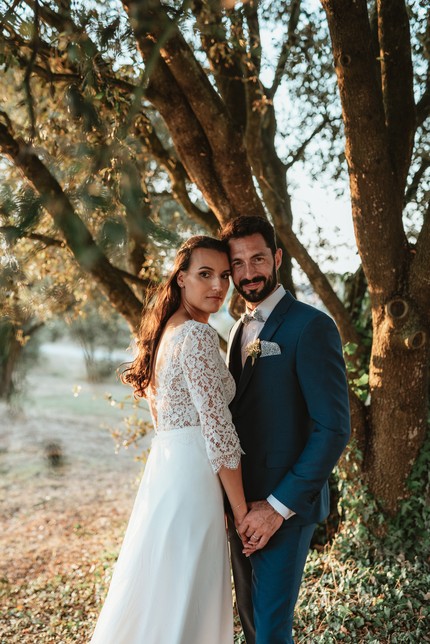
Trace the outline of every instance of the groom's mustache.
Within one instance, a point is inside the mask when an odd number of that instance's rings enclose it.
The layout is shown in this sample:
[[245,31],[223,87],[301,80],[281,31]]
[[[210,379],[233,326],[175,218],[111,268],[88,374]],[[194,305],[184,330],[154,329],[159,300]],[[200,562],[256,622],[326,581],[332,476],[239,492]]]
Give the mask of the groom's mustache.
[[264,284],[266,282],[266,278],[262,276],[257,276],[250,280],[246,279],[244,279],[239,282],[239,286],[243,287],[244,286],[255,283],[258,283],[262,281],[263,281]]

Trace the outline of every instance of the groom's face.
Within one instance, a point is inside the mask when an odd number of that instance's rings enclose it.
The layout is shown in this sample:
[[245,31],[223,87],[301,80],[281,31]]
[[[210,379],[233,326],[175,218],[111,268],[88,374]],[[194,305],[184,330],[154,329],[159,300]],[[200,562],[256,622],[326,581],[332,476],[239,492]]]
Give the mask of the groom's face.
[[257,303],[262,301],[277,287],[277,271],[281,263],[282,257],[282,249],[277,249],[274,256],[260,232],[245,237],[229,240],[230,261],[233,281],[238,292],[249,303]]

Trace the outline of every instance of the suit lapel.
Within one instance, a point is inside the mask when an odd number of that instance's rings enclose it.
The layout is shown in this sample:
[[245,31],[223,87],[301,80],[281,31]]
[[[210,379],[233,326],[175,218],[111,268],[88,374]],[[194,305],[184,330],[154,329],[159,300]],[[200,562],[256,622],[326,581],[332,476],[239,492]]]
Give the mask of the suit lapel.
[[[290,307],[295,300],[293,296],[287,291],[285,295],[277,305],[269,316],[258,337],[262,340],[270,341],[278,328],[284,320]],[[258,358],[256,359],[252,365],[252,359],[248,357],[243,368],[236,392],[235,401],[237,401],[243,394],[247,386],[254,371]]]
[[240,334],[239,332],[241,327],[241,321],[242,320],[238,319],[231,329],[228,343],[227,347],[226,360],[227,367],[230,369],[233,353],[235,351],[236,347]]
[[237,389],[241,375],[242,369],[241,346],[241,339],[243,327],[240,319],[233,328],[231,333],[232,341],[228,343],[226,361],[229,369],[235,380]]

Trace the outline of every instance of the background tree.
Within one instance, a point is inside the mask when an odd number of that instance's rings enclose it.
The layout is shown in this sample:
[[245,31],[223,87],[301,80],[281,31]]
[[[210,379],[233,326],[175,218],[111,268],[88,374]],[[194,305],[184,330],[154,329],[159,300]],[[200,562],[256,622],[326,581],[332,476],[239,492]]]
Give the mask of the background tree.
[[[253,1],[225,9],[218,0],[201,0],[170,5],[154,0],[94,3],[90,11],[81,3],[24,1],[3,6],[1,41],[2,83],[6,96],[0,122],[0,144],[9,185],[22,190],[22,175],[40,197],[40,207],[34,217],[25,219],[3,209],[4,230],[15,231],[14,252],[21,254],[35,234],[57,241],[50,248],[73,262],[87,293],[100,288],[114,308],[136,329],[146,288],[159,278],[167,251],[163,240],[173,241],[198,229],[214,233],[220,225],[239,214],[269,215],[275,225],[281,246],[296,260],[338,325],[349,355],[352,381],[351,408],[354,434],[364,455],[361,471],[387,511],[395,513],[407,476],[424,440],[428,407],[429,255],[429,218],[422,208],[428,186],[428,146],[423,135],[429,110],[428,39],[427,15],[419,2],[406,2],[321,1],[327,15],[342,104],[355,227],[362,268],[349,290],[353,298],[345,303],[293,230],[290,173],[295,164],[304,162],[310,174],[342,181],[341,123],[326,23],[322,10],[309,0],[267,3]],[[363,285],[368,281],[374,338],[370,355]],[[293,289],[288,261],[282,281]],[[65,279],[60,263],[51,280]],[[266,34],[272,29],[282,42],[272,43]],[[45,269],[39,265],[30,269],[37,274]],[[368,361],[370,389],[366,387]]]
[[[365,468],[372,489],[391,511],[395,510],[405,480],[424,440],[427,428],[430,306],[430,213],[428,206],[414,244],[408,238],[403,219],[407,184],[416,133],[428,116],[429,69],[427,63],[427,80],[417,105],[415,101],[409,16],[405,2],[378,0],[374,9],[376,25],[372,34],[367,3],[321,0],[327,14],[342,105],[355,234],[364,272],[367,279],[372,310],[373,336],[369,373],[370,401],[366,422],[368,433]],[[428,33],[422,44],[428,49]]]

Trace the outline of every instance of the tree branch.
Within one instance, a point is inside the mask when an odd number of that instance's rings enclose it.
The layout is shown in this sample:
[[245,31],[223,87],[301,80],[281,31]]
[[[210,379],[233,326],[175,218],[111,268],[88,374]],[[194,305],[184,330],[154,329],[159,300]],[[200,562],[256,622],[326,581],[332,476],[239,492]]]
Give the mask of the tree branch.
[[423,94],[419,100],[416,107],[416,121],[417,127],[421,127],[430,115],[430,73],[428,73],[428,83],[426,88]]
[[296,260],[308,277],[314,289],[338,324],[344,342],[353,342],[360,346],[361,340],[346,309],[334,291],[326,277],[299,241],[292,229],[292,212],[285,167],[277,154],[274,139],[277,127],[275,114],[272,102],[263,100],[267,95],[262,84],[250,68],[246,85],[247,107],[248,111],[247,120],[246,145],[253,169],[263,195],[265,203],[273,219],[278,236],[290,257]]
[[[89,48],[87,50],[89,57],[93,55],[97,55],[97,47],[89,37],[87,33],[77,28],[70,16],[64,13],[59,13],[50,8],[47,4],[41,4],[39,10],[40,18],[48,25],[56,30],[60,33],[71,34],[78,36],[79,40],[85,40],[85,41]],[[25,4],[34,10],[35,4],[38,0],[24,0]]]
[[418,169],[413,176],[409,185],[407,188],[404,199],[404,205],[406,205],[416,198],[417,191],[421,180],[423,176],[426,171],[430,166],[430,158],[423,158],[421,164]]
[[[2,226],[0,229],[0,234],[6,235],[6,238],[19,239],[28,239],[42,243],[47,247],[52,247],[65,248],[67,245],[65,241],[37,233],[31,233],[25,232],[18,227],[12,226]],[[114,266],[111,267],[125,279],[137,285],[144,287],[145,289],[153,286],[153,282],[151,280],[143,279],[124,270]]]
[[26,232],[22,229],[18,227],[14,226],[2,226],[0,229],[0,234],[3,234],[7,239],[14,240],[24,238],[36,241],[40,241],[47,247],[56,247],[63,248],[67,245],[63,240],[52,238],[46,235],[35,233]]
[[313,288],[337,323],[343,342],[352,342],[361,348],[361,339],[346,308],[336,294],[325,275],[309,254],[293,232],[291,204],[287,183],[286,170],[277,154],[274,142],[274,135],[276,131],[276,122],[273,105],[266,105],[262,111],[253,108],[257,99],[259,88],[258,83],[254,80],[247,83],[248,110],[247,147],[254,171],[263,194],[265,203],[271,213],[279,239],[281,240],[289,255],[297,261],[309,279]]
[[421,311],[427,318],[427,324],[430,325],[430,273],[429,269],[430,263],[430,203],[424,216],[424,221],[415,248],[415,253],[411,263],[410,276],[410,281],[411,295],[420,305]]
[[244,4],[244,11],[248,25],[249,37],[249,55],[253,66],[257,75],[260,75],[261,63],[261,42],[258,15],[258,4],[259,0],[250,0]]
[[316,292],[336,322],[344,344],[348,342],[356,344],[361,350],[362,346],[361,338],[355,327],[347,310],[333,289],[325,274],[321,270],[295,235],[290,224],[286,220],[282,221],[276,221],[276,226],[277,234],[284,243],[290,256],[296,260],[309,279],[315,292]]
[[34,0],[34,11],[33,34],[30,44],[31,50],[31,56],[27,63],[23,83],[24,88],[27,99],[27,103],[29,115],[30,123],[31,141],[33,141],[36,135],[36,119],[34,107],[34,101],[31,86],[31,77],[36,59],[38,54],[39,42],[39,0]]
[[[160,49],[161,57],[175,81],[179,89],[205,136],[209,147],[214,172],[222,187],[228,204],[225,211],[216,214],[223,223],[235,215],[243,213],[263,215],[264,210],[254,186],[240,132],[234,127],[224,104],[211,85],[208,79],[176,25],[173,25],[158,0],[146,0],[142,2],[135,0],[122,0],[129,14],[142,55],[146,61],[151,57],[159,40],[164,39]],[[151,75],[151,81],[159,80],[160,73],[165,74],[160,60]],[[172,123],[165,119],[173,136]],[[189,173],[195,180],[199,174]],[[164,97],[170,93],[164,87]],[[168,38],[163,32],[168,27]],[[226,155],[226,149],[231,152]]]
[[241,59],[247,54],[240,40],[235,37],[235,28],[233,23],[231,30],[231,46],[229,42],[229,38],[223,23],[221,10],[212,3],[208,3],[201,0],[195,0],[193,4],[193,10],[199,30],[202,46],[205,51],[218,88],[226,106],[235,124],[243,130],[246,126],[246,110]]
[[381,90],[376,77],[370,28],[366,0],[321,0],[327,15],[342,106],[346,140],[345,152],[349,170],[353,217],[358,248],[374,306],[382,306],[386,297],[400,289],[409,261],[408,246],[402,220],[403,192],[391,155]]
[[[247,111],[247,126],[245,136],[246,147],[253,172],[262,193],[265,205],[270,213],[277,231],[286,221],[291,228],[292,222],[292,213],[290,196],[288,190],[286,168],[276,152],[275,137],[277,129],[276,117],[272,101],[268,99],[263,86],[259,79],[255,74],[251,65],[244,69],[247,75],[246,89]],[[284,239],[278,234],[280,243],[285,251],[281,275],[285,286],[294,292],[294,287],[291,274],[291,256]]]
[[[366,452],[367,436],[368,418],[367,420],[366,408],[362,401],[358,397],[349,386],[349,398],[351,418],[351,436],[356,442],[358,448],[364,457]],[[348,470],[348,466],[346,466],[346,470]]]
[[[219,221],[227,221],[229,217],[233,216],[231,206],[217,178],[213,165],[212,153],[208,144],[207,140],[186,99],[162,61],[153,59],[151,63],[152,69],[151,77],[148,86],[149,98],[158,109],[168,125],[176,148],[192,181],[198,186]],[[60,15],[46,7],[46,11],[41,12],[41,17],[51,26],[63,32],[74,34],[77,39],[82,39],[83,36],[71,19]],[[94,56],[100,58],[95,44],[85,34],[85,42]],[[154,52],[154,42],[149,47],[147,42],[146,47],[147,60],[151,59]],[[100,74],[104,78],[109,69],[105,62],[100,69]],[[145,44],[145,39],[143,34],[141,44]],[[31,6],[33,0],[25,0]],[[133,91],[137,92],[139,88],[133,86]],[[134,100],[130,94],[130,101]]]
[[304,153],[308,145],[313,139],[325,126],[330,120],[327,114],[320,124],[316,126],[312,133],[306,138],[295,152],[291,156],[291,160],[284,165],[287,172],[298,160],[302,159]]
[[0,23],[0,32],[3,28],[7,23],[10,16],[14,14],[16,7],[20,4],[21,0],[14,0],[14,1],[11,6],[7,10],[4,15]]
[[[64,73],[52,72],[51,70],[36,64],[33,67],[33,72],[42,78],[50,82],[64,82],[70,85],[70,84],[82,81],[82,74],[70,72]],[[125,92],[128,97],[136,90],[136,85],[115,77],[107,73],[103,73],[103,80],[109,85],[115,87],[124,92]]]
[[207,229],[213,234],[216,234],[219,228],[219,222],[212,211],[204,211],[197,207],[191,200],[189,196],[186,184],[189,179],[182,163],[168,153],[148,119],[142,114],[137,121],[135,134],[141,142],[143,146],[150,154],[168,174],[171,182],[173,196],[183,207],[190,217]]
[[82,221],[76,213],[73,207],[57,181],[28,145],[21,139],[14,137],[8,126],[0,121],[0,149],[17,167],[43,198],[46,211],[50,214],[55,224],[62,232],[69,247],[78,263],[84,271],[90,273],[100,286],[116,310],[127,319],[132,329],[136,331],[139,325],[142,305],[96,244]]
[[137,285],[142,287],[146,290],[153,287],[154,283],[152,280],[139,278],[139,277],[129,272],[124,270],[117,267],[113,267],[117,273],[123,277],[126,280]]
[[147,90],[147,97],[158,110],[163,118],[169,130],[174,145],[179,157],[182,161],[188,175],[201,191],[209,207],[214,213],[218,221],[225,222],[234,216],[234,211],[220,182],[214,167],[211,148],[198,120],[192,110],[185,96],[178,86],[164,62],[160,61],[152,75]]
[[380,49],[382,88],[386,121],[392,158],[397,171],[399,188],[403,194],[411,159],[415,129],[415,105],[413,91],[413,73],[411,53],[409,21],[404,0],[377,0],[378,18],[378,34]]
[[[39,36],[38,43],[38,57],[42,60],[44,64],[34,64],[32,71],[40,77],[50,82],[65,82],[69,84],[72,82],[82,81],[82,73],[71,61],[68,57],[59,59],[56,49],[44,41]],[[8,30],[10,37],[4,38],[4,42],[7,43],[22,68],[26,69],[28,62],[26,57],[20,53],[21,48],[28,48],[30,44],[18,34],[8,25]],[[117,88],[123,92],[130,98],[133,93],[136,89],[136,85],[132,83],[117,77],[105,64],[100,72],[100,75],[106,84]],[[48,60],[55,58],[57,69],[55,72],[50,69]],[[62,67],[68,71],[59,72],[57,67]],[[74,27],[76,36],[80,33],[75,25]],[[43,19],[43,6],[41,11]]]
[[301,7],[301,0],[292,0],[290,4],[290,16],[288,26],[288,33],[286,41],[283,43],[275,71],[273,83],[267,94],[273,99],[279,86],[283,76],[291,47],[296,42],[296,31],[300,15]]
[[[172,181],[172,188],[174,196],[192,218],[215,234],[219,227],[219,223],[212,211],[206,212],[202,211],[193,204],[189,197],[186,185],[187,174],[183,165],[178,161],[173,160],[164,150],[152,126],[146,127],[139,133],[139,128],[135,126],[135,134],[143,141],[148,139],[148,131],[152,133],[149,135],[152,145],[153,155],[167,171]],[[50,69],[38,65],[34,65],[34,72],[51,83],[53,80],[64,81],[70,85],[70,81],[82,81],[82,74],[74,72],[74,68],[67,58],[67,66],[73,70],[69,73],[53,73]],[[83,37],[77,27],[70,18],[65,18],[48,9],[42,11],[42,15],[49,25],[72,33],[78,37]],[[110,74],[105,64],[100,75],[105,82],[122,90],[131,102],[133,92],[137,89],[136,85],[129,83]],[[135,122],[142,126],[148,119],[141,113]],[[207,174],[208,178],[214,171],[210,167]],[[28,0],[28,5],[33,4]],[[95,51],[97,46],[93,45]]]

